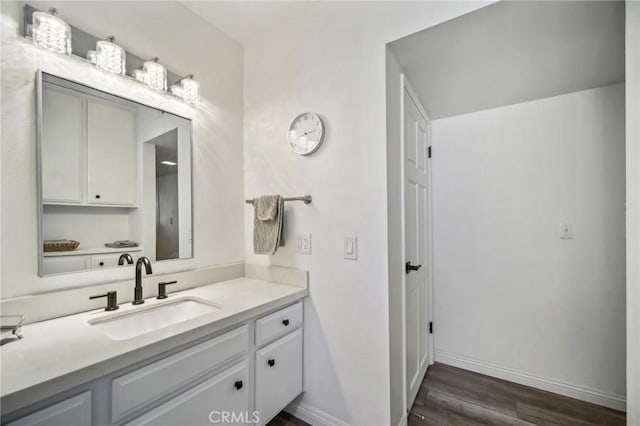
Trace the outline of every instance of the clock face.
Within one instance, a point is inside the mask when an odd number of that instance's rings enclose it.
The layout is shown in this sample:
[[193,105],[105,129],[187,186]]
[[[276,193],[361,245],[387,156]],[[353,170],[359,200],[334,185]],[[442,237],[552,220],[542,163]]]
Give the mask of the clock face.
[[288,142],[293,151],[302,155],[307,155],[311,154],[317,150],[323,142],[324,134],[324,125],[321,119],[317,114],[311,113],[303,113],[295,118],[289,127],[288,136]]

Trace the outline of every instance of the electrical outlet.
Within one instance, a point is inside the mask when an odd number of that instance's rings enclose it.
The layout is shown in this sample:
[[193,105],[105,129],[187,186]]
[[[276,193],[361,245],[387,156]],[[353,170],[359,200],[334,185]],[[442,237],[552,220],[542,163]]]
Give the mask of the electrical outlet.
[[303,254],[311,254],[311,234],[297,234],[296,243],[296,253]]

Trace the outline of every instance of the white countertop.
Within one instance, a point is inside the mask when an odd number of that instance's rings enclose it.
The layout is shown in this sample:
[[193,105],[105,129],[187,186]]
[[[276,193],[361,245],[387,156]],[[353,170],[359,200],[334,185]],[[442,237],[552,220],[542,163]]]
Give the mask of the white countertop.
[[[95,310],[27,325],[22,328],[23,339],[10,342],[0,347],[2,412],[6,413],[113,372],[139,361],[172,349],[185,343],[230,327],[306,296],[308,292],[306,287],[282,284],[251,278],[239,278],[169,294],[169,299],[159,300],[152,298],[146,299],[145,307],[168,302],[179,297],[192,296],[223,306],[219,310],[127,340],[113,341],[87,322],[115,313],[102,310]],[[134,311],[140,307],[125,302],[116,313]]]

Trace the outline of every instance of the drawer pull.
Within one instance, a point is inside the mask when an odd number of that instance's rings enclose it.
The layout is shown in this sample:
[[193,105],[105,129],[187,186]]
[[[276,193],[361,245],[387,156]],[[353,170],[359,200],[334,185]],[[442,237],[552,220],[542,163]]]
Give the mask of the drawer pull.
[[274,367],[275,365],[275,359],[269,359],[267,362],[267,363],[270,367]]
[[234,387],[235,385],[236,390],[239,390],[243,388],[243,381],[241,380],[234,382]]
[[282,321],[282,323],[285,327],[289,325],[290,323],[291,322],[287,319],[286,319]]

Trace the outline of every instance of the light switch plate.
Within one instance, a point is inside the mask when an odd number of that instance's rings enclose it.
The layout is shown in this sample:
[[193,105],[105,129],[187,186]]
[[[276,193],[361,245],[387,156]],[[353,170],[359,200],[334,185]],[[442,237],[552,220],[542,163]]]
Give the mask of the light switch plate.
[[297,234],[296,243],[296,253],[303,254],[311,254],[311,234]]
[[357,260],[357,237],[344,237],[344,259]]
[[562,223],[560,224],[559,233],[560,239],[573,239],[573,233],[572,224]]

